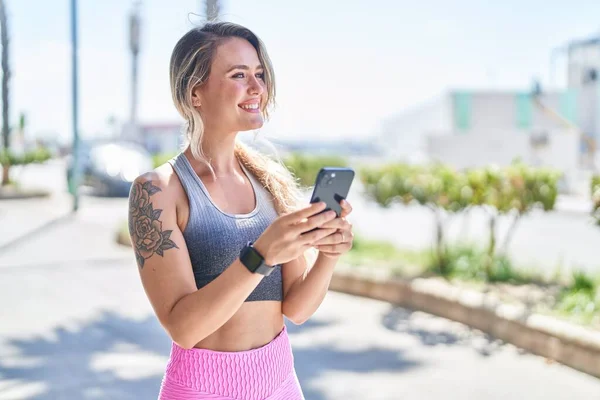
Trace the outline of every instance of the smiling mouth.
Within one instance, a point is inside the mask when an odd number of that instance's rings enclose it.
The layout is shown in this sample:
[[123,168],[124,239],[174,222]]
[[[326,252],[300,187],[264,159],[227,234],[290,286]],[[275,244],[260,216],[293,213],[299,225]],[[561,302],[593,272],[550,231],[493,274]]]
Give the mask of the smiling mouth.
[[260,107],[259,103],[251,103],[249,104],[245,104],[239,105],[239,107],[248,112],[256,113],[260,111]]

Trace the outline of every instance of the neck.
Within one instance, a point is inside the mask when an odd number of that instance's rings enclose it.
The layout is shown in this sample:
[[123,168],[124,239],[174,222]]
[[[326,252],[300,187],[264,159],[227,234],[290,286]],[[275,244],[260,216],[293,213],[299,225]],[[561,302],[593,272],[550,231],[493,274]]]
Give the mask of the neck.
[[[217,177],[232,176],[240,170],[239,164],[235,154],[235,142],[237,133],[232,133],[228,134],[209,132],[205,131],[202,142],[202,149],[216,176]],[[191,150],[188,148],[187,152],[191,155]],[[205,163],[200,163],[202,164],[206,167]]]

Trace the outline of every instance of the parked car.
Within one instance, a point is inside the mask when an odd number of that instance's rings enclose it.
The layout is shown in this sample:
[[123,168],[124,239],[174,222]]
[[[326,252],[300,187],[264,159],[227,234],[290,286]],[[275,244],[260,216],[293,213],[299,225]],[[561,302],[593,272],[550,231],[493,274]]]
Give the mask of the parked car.
[[[120,141],[112,141],[108,142],[81,142],[78,154],[78,162],[80,166],[80,184],[92,188],[94,194],[115,197],[127,197],[133,180],[141,174],[152,170],[153,164],[151,155],[142,147],[132,142]],[[73,175],[74,167],[73,157],[69,157],[67,164],[67,178],[69,182]]]

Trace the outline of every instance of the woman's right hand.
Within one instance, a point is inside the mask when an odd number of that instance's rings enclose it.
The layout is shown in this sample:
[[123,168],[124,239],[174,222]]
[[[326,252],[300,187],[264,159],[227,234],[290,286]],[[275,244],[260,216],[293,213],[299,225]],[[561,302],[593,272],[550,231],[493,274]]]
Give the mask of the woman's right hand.
[[300,210],[278,217],[263,233],[255,242],[253,246],[263,257],[266,264],[271,266],[286,263],[299,257],[317,241],[333,233],[337,229],[314,229],[336,218],[336,211],[329,211],[324,213],[320,213],[327,205],[322,202],[314,203]]

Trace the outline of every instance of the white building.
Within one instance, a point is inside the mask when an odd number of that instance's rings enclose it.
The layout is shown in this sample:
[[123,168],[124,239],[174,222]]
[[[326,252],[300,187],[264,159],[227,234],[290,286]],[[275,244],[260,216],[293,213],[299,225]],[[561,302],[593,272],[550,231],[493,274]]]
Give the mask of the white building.
[[535,86],[531,91],[450,91],[434,101],[385,121],[382,131],[382,148],[387,154],[386,158],[407,162],[437,161],[450,164],[458,168],[478,167],[491,164],[508,165],[517,158],[531,165],[552,167],[564,172],[563,190],[584,194],[588,189],[589,176],[595,165],[595,154],[596,142],[600,135],[600,78],[600,39],[570,43],[568,50],[569,63],[568,89],[558,91],[546,92]]

